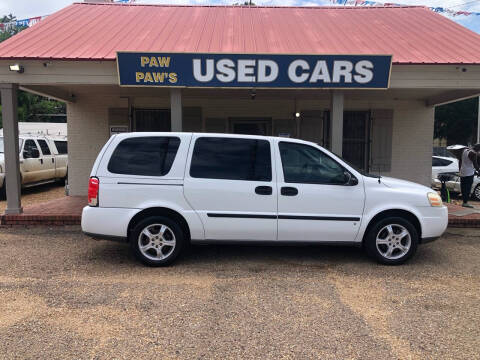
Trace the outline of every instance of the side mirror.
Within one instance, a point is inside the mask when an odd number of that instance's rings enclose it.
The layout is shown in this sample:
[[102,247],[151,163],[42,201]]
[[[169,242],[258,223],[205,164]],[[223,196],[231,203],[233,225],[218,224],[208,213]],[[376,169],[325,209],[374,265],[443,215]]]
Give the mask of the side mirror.
[[350,186],[354,186],[358,184],[358,179],[349,172],[347,171],[344,172],[345,178],[345,185]]

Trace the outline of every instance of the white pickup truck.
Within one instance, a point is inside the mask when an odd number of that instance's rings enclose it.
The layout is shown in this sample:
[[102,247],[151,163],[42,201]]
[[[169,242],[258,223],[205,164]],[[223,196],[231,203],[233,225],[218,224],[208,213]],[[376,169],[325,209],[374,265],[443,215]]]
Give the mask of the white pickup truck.
[[[22,135],[19,138],[19,152],[21,179],[22,187],[27,187],[66,179],[68,166],[67,144],[67,140],[62,138],[58,139],[54,138]],[[0,136],[0,199],[5,199],[6,190],[5,187],[5,169],[4,146],[4,139]]]

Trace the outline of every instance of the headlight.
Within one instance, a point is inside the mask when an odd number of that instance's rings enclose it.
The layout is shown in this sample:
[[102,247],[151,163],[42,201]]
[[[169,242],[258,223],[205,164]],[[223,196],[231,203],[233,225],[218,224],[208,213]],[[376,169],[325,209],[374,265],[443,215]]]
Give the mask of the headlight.
[[427,192],[427,197],[431,206],[434,207],[438,207],[443,205],[443,203],[441,197],[435,192],[429,192],[428,194]]

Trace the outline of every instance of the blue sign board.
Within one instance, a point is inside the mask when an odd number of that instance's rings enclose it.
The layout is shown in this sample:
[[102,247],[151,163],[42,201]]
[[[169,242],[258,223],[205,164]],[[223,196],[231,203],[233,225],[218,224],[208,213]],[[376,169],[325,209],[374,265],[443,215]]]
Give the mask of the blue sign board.
[[280,55],[258,54],[228,54],[117,52],[117,61],[120,86],[203,87],[238,88],[355,88],[388,89],[392,55]]

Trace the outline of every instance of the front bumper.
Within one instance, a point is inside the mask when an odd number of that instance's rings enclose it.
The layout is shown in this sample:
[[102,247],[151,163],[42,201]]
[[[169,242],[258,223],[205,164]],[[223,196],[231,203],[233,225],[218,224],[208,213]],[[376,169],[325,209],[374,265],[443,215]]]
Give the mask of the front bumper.
[[[422,230],[422,244],[424,239],[437,238],[441,236],[445,231],[448,225],[448,209],[445,205],[441,207],[422,207],[418,208],[421,214],[420,219]],[[424,242],[433,241],[431,240],[427,240]]]

